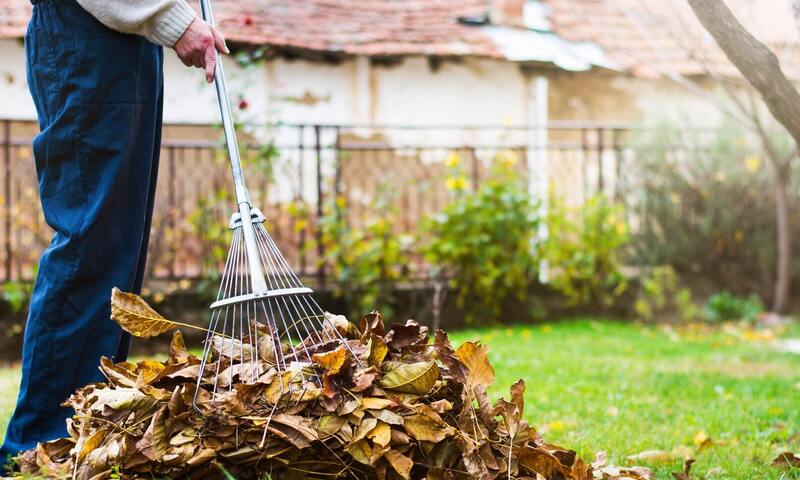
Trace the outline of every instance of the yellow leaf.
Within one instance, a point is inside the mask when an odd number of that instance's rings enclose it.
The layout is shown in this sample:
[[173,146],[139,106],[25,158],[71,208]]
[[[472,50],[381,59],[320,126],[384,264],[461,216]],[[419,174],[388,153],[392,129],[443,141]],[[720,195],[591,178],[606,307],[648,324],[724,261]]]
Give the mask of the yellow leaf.
[[704,431],[699,431],[694,435],[693,440],[694,444],[699,447],[703,447],[710,443],[711,440],[708,434]]
[[487,346],[472,342],[466,342],[459,347],[455,353],[456,357],[463,363],[468,370],[468,382],[472,385],[480,385],[487,387],[493,383],[495,378],[495,373],[493,368],[490,364],[487,356],[488,348]]
[[386,408],[390,406],[396,405],[396,402],[387,398],[375,397],[366,397],[361,399],[361,407],[366,410],[370,410],[373,409],[378,410]]
[[313,361],[327,371],[331,375],[338,374],[346,360],[346,350],[342,345],[335,350],[323,353],[313,355],[312,357]]
[[99,447],[105,437],[107,431],[102,429],[96,431],[82,442],[77,458],[77,462],[81,462],[90,452]]
[[424,395],[430,392],[433,388],[440,375],[439,370],[435,361],[431,361],[406,364],[398,366],[384,374],[383,378],[377,383],[380,387],[405,393]]
[[367,434],[367,438],[371,439],[377,444],[383,446],[387,446],[391,438],[391,430],[390,425],[384,422],[379,421],[375,427]]

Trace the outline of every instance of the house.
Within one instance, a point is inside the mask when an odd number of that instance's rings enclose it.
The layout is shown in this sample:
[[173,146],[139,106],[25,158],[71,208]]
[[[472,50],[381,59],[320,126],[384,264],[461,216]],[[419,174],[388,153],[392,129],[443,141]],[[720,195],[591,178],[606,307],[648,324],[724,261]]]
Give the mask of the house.
[[[411,229],[420,215],[438,207],[437,192],[423,202],[408,192],[443,174],[442,162],[455,150],[463,158],[472,183],[479,182],[485,159],[506,148],[518,153],[528,171],[531,189],[540,193],[553,183],[567,196],[585,197],[585,183],[611,191],[621,167],[621,145],[616,134],[629,125],[663,117],[714,123],[721,114],[707,102],[697,101],[697,94],[713,95],[714,85],[707,72],[709,66],[720,75],[737,78],[737,74],[693,16],[683,0],[213,0],[215,16],[235,54],[224,62],[237,117],[254,126],[248,133],[260,140],[271,137],[292,166],[292,174],[284,174],[264,200],[284,202],[292,197],[310,201],[319,212],[322,194],[346,191],[349,200],[366,208],[383,180],[413,189],[397,193],[406,216],[405,226]],[[194,152],[220,136],[211,126],[219,121],[215,93],[198,71],[186,69],[171,52],[165,59],[165,145],[178,141],[164,156],[182,175],[181,201],[193,202],[227,180],[224,166]],[[36,131],[28,122],[36,118],[25,80],[23,39],[30,8],[28,0],[0,0],[0,119],[11,119],[11,137],[23,137]],[[794,78],[800,77],[797,47],[800,41],[789,3],[781,0],[727,0],[741,21],[785,59],[784,66]],[[680,83],[688,79],[701,90],[693,92]],[[332,177],[333,187],[319,179]],[[250,184],[263,184],[260,176]],[[196,168],[201,164],[215,173]]]

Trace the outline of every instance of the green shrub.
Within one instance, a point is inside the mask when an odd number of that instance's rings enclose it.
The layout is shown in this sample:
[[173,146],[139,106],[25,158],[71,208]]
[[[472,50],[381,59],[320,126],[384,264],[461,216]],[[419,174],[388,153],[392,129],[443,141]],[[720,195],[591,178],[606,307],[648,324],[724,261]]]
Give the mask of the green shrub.
[[21,282],[11,281],[0,285],[0,299],[7,303],[13,313],[19,313],[29,305],[33,289],[33,283],[29,282]]
[[642,319],[648,321],[660,321],[676,319],[685,322],[695,321],[699,315],[699,310],[693,301],[691,292],[688,288],[680,286],[679,279],[672,266],[659,266],[651,269],[651,271],[641,277],[640,281],[641,285],[639,294],[634,305],[637,315]]
[[535,279],[541,257],[541,246],[536,239],[540,221],[537,211],[537,203],[527,192],[508,157],[499,157],[494,161],[487,178],[477,191],[465,191],[466,179],[457,169],[455,161],[450,162],[453,169],[451,177],[447,179],[447,186],[453,192],[454,200],[440,213],[427,220],[423,228],[426,236],[421,249],[434,274],[449,279],[458,305],[466,310],[465,318],[469,323],[478,318],[497,319],[505,303],[511,299],[524,300],[528,294],[531,281]]
[[752,324],[756,319],[764,310],[763,304],[755,293],[747,297],[739,297],[727,291],[723,291],[710,297],[705,304],[703,308],[703,318],[708,321],[715,322],[742,320]]
[[369,210],[372,216],[363,220],[362,225],[355,227],[348,224],[345,213],[346,205],[343,198],[338,198],[328,207],[320,225],[325,254],[323,261],[336,284],[334,294],[344,299],[350,311],[351,318],[359,318],[363,313],[379,308],[386,316],[391,314],[392,296],[399,282],[408,278],[410,271],[410,250],[413,240],[407,235],[399,235],[394,230],[396,210],[389,198],[381,196]]
[[621,252],[629,241],[629,228],[625,220],[622,206],[612,202],[603,195],[594,195],[578,208],[568,208],[556,200],[551,201],[547,219],[548,236],[544,255],[551,268],[549,283],[573,305],[583,305],[595,302],[611,305],[627,288],[627,279],[622,270]]

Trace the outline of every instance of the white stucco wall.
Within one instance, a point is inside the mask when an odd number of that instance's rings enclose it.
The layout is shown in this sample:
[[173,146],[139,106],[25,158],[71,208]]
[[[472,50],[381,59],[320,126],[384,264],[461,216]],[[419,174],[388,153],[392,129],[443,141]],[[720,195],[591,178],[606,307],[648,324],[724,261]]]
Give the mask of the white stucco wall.
[[28,91],[26,77],[24,48],[21,41],[14,40],[0,39],[0,118],[20,120],[36,120],[35,108]]

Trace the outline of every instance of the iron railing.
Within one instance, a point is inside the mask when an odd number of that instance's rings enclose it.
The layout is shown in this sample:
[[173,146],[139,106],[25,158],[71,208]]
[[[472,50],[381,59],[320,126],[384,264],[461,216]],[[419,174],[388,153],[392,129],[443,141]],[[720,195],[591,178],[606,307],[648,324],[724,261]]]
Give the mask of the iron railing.
[[[531,177],[530,166],[536,167],[535,175],[546,174],[545,186],[576,202],[598,191],[617,196],[625,183],[627,125],[561,122],[547,125],[547,144],[537,144],[537,129],[491,125],[455,126],[279,125],[250,129],[242,148],[248,183],[256,204],[267,215],[270,230],[295,270],[316,281],[318,288],[330,281],[325,262],[326,252],[320,224],[331,215],[346,215],[345,221],[356,227],[392,209],[393,227],[400,234],[417,232],[421,219],[440,211],[452,197],[454,188],[478,188],[498,156],[515,165],[522,179]],[[220,268],[227,240],[224,227],[233,208],[228,167],[218,138],[193,140],[167,134],[162,144],[160,175],[149,257],[148,278],[193,279],[211,276]],[[2,180],[0,208],[0,281],[32,280],[40,252],[49,242],[51,233],[41,216],[31,144],[34,125],[4,119],[0,124],[0,148]],[[345,209],[330,208],[337,200]]]

